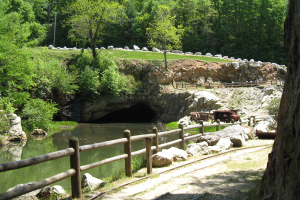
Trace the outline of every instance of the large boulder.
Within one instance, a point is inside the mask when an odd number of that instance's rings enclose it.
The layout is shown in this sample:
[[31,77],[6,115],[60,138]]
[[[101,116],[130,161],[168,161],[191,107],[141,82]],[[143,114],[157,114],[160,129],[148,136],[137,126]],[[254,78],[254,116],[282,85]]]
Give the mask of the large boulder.
[[47,135],[47,134],[44,130],[40,129],[36,129],[29,134],[34,135]]
[[217,153],[221,152],[222,151],[229,150],[232,146],[233,148],[233,144],[229,138],[220,138],[220,139],[216,145],[214,146],[209,146],[209,148],[208,148],[210,152]]
[[22,140],[27,140],[26,134],[25,133],[22,129],[21,122],[21,118],[15,114],[12,114],[11,117],[10,122],[11,126],[9,130],[8,129],[8,134],[10,138],[9,140],[19,141]]
[[204,155],[208,155],[209,153],[208,147],[208,143],[204,141],[205,142],[197,143],[192,143],[187,146],[186,152],[187,152],[189,156],[195,156]]
[[90,191],[94,190],[105,184],[105,182],[101,180],[94,177],[88,173],[85,173],[82,178],[81,184],[83,189],[84,188],[85,188]]
[[[255,133],[253,128],[249,126],[242,126],[243,131],[244,129],[245,134],[248,138],[249,139],[253,139],[255,137]],[[248,139],[246,138],[245,138],[246,140]]]
[[165,151],[169,151],[169,153],[173,155],[173,161],[183,161],[187,160],[188,155],[187,152],[181,149],[175,148],[176,147],[172,147],[169,149]]
[[207,135],[199,137],[196,141],[196,143],[199,143],[204,141],[208,143],[208,146],[213,146],[217,144],[220,139],[220,137],[213,135]]
[[173,154],[171,152],[167,151],[162,151],[157,153],[152,156],[152,166],[155,167],[160,167],[165,166],[171,164],[172,164],[173,160]]
[[234,125],[227,127],[220,131],[204,133],[204,135],[213,135],[217,136],[221,138],[230,138],[230,140],[233,144],[233,146],[238,147],[240,147],[244,145],[245,143],[245,138],[247,138],[247,137],[243,129],[240,125]]

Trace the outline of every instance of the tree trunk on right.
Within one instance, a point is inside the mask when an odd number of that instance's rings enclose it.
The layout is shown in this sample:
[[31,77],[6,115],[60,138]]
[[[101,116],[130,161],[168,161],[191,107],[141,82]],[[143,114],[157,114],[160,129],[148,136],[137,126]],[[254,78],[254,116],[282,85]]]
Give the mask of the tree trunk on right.
[[300,61],[300,0],[289,0],[289,11],[285,23],[284,38],[285,48],[289,61],[288,70],[278,116],[278,129],[276,139],[275,139],[272,151],[269,155],[267,167],[262,178],[258,191],[262,195],[262,199],[276,199],[285,200],[300,199]]

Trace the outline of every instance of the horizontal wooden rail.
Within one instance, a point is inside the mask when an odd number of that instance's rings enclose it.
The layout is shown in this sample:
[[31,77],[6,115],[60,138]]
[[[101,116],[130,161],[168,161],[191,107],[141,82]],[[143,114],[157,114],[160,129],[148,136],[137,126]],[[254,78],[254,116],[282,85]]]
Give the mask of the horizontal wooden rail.
[[201,125],[190,125],[186,127],[184,127],[184,130],[188,130],[196,128],[200,128],[203,126]]
[[159,145],[159,148],[162,148],[173,145],[174,144],[180,143],[182,140],[183,139],[179,139],[166,143]]
[[84,145],[79,147],[80,152],[81,152],[89,150],[101,148],[114,145],[119,144],[127,143],[128,141],[128,139],[124,138],[120,138],[122,139],[118,139],[104,142],[87,145]]
[[[146,148],[139,150],[131,153],[132,156],[140,155],[144,153],[146,153]],[[151,150],[156,150],[156,146],[151,146]]]
[[10,170],[22,168],[37,164],[48,161],[65,157],[74,154],[75,150],[73,148],[70,148],[66,149],[50,153],[34,157],[18,161],[11,162],[7,163],[0,164],[0,172],[8,171]]
[[156,137],[156,134],[143,134],[145,135],[141,135],[131,136],[131,141],[135,141],[147,138],[152,138]]
[[163,136],[171,134],[180,132],[182,130],[180,129],[176,129],[172,130],[163,132],[159,132],[158,135],[159,136]]
[[[75,170],[74,169],[70,169],[66,171],[51,177],[50,177],[38,182],[34,182],[24,186],[16,188],[4,193],[0,194],[0,200],[5,200],[17,197],[23,194],[39,189],[64,179],[74,175],[75,174]],[[3,179],[2,181],[4,181]]]
[[80,167],[80,171],[84,171],[95,167],[103,165],[109,163],[119,160],[127,158],[129,156],[126,154],[121,155],[117,156],[102,160],[101,161],[86,165]]
[[201,134],[193,135],[185,137],[185,140],[187,140],[195,138],[202,136],[202,132]]

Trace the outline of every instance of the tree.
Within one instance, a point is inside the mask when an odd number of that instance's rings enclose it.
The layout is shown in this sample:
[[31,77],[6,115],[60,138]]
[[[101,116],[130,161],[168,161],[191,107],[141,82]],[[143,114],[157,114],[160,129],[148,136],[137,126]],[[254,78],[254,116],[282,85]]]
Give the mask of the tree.
[[90,0],[78,0],[69,6],[68,12],[75,14],[70,17],[69,22],[71,24],[72,28],[71,32],[76,36],[74,37],[80,37],[84,40],[89,38],[94,59],[97,56],[95,48],[96,41],[99,40],[101,35],[104,28],[107,23],[113,21],[116,15],[116,11],[119,4],[116,2],[112,2],[105,0],[100,0],[96,1]]
[[176,28],[174,25],[175,16],[172,17],[170,13],[170,9],[168,6],[164,5],[160,5],[158,8],[158,12],[154,21],[154,22],[151,27],[146,29],[146,31],[149,36],[148,44],[153,47],[159,47],[164,51],[165,67],[167,70],[167,67],[166,50],[171,50],[174,48],[181,48],[181,37],[183,32],[181,28],[181,27]]
[[300,60],[299,56],[300,52],[299,45],[300,47],[300,34],[299,36],[300,28],[299,26],[300,22],[300,0],[289,0],[289,10],[288,15],[285,21],[284,40],[285,49],[289,60],[288,71],[285,82],[278,115],[278,124],[276,136],[271,153],[268,156],[268,160],[267,167],[261,180],[258,192],[262,195],[260,199],[299,199],[300,176],[299,172],[300,168],[299,161],[300,163],[300,150],[299,146],[300,142],[300,132],[299,125],[300,117],[299,113],[300,109],[299,102],[299,94],[300,86],[299,82],[300,74],[299,72]]

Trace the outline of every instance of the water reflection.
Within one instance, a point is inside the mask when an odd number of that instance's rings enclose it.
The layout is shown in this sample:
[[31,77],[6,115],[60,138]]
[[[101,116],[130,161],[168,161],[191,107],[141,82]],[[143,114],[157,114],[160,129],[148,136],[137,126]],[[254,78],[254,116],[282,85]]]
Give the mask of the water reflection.
[[[122,138],[125,129],[129,129],[132,135],[147,134],[152,132],[153,124],[135,124],[121,123],[119,124],[80,124],[75,130],[62,131],[51,136],[47,136],[42,140],[37,140],[29,135],[27,143],[22,143],[15,145],[0,148],[0,163],[4,163],[36,156],[64,149],[69,148],[69,139],[74,136],[79,138],[79,146],[96,143]],[[65,157],[57,160],[50,161],[33,166],[11,171],[0,173],[0,179],[2,183],[0,189],[0,193],[4,192],[8,189],[18,184],[39,181],[54,175],[65,171],[70,168],[69,157]],[[89,164],[111,157],[123,154],[124,145],[119,145],[82,152],[80,155],[80,159],[81,165]],[[89,173],[93,176],[101,179],[124,172],[124,160],[114,162],[82,172],[83,173]],[[145,140],[132,142],[132,151],[134,151],[145,148]],[[63,186],[65,189],[70,190],[70,177],[57,183]]]

